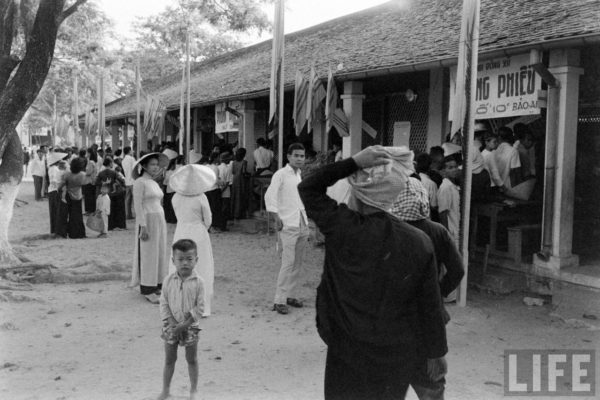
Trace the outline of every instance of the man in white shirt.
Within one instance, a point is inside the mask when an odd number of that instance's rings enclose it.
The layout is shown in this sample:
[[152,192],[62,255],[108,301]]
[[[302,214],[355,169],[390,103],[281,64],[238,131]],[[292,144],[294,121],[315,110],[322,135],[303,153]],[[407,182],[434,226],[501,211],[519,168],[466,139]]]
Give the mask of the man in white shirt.
[[505,188],[509,189],[518,184],[522,181],[521,176],[521,165],[518,151],[512,146],[513,140],[513,133],[511,129],[507,127],[501,127],[498,131],[499,133],[500,143],[495,152],[495,159],[499,174]]
[[438,207],[440,223],[446,227],[450,233],[457,247],[459,247],[460,213],[460,190],[457,184],[460,173],[455,157],[450,156],[445,158],[441,172],[444,178],[438,190]]
[[482,152],[482,156],[484,160],[485,166],[488,171],[490,175],[491,182],[491,186],[497,188],[502,191],[504,187],[503,181],[499,173],[495,158],[495,151],[498,146],[498,140],[497,135],[491,134],[487,134],[485,138],[485,148]]
[[297,187],[301,180],[300,168],[304,165],[305,157],[305,150],[302,144],[296,143],[290,145],[287,152],[288,164],[273,175],[271,182],[265,194],[265,204],[267,211],[275,214],[278,227],[281,227],[280,236],[282,251],[282,263],[278,278],[273,310],[285,315],[289,312],[288,305],[294,307],[300,307],[304,306],[298,299],[293,297],[297,284],[309,233],[307,216],[302,202],[299,195]]
[[536,173],[535,162],[536,164],[535,155],[535,149],[534,145],[535,143],[533,135],[529,128],[523,124],[516,124],[514,127],[514,131],[515,135],[518,139],[513,146],[516,148],[519,154],[519,158],[521,165],[521,173],[523,178],[526,179],[530,177],[535,177]]
[[134,219],[133,206],[133,186],[134,180],[132,177],[132,173],[136,160],[131,154],[131,146],[126,146],[123,150],[124,158],[123,156],[122,164],[125,180],[126,191],[125,198],[125,205],[126,219]]
[[42,149],[37,149],[37,157],[34,158],[31,163],[31,172],[34,182],[34,193],[36,201],[42,201],[42,193],[44,181],[46,174],[46,166],[45,162],[44,153]]
[[257,149],[253,153],[255,165],[256,175],[260,175],[265,170],[269,169],[274,157],[273,151],[266,149],[266,142],[264,138],[258,138],[256,142],[257,144]]

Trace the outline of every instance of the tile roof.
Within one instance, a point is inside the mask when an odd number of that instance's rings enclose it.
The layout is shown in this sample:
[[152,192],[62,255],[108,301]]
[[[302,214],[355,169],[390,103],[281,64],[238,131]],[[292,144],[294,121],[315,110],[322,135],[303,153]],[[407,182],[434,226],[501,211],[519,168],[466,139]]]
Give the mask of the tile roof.
[[[301,31],[286,35],[285,62],[285,85],[293,85],[296,69],[308,71],[312,62],[316,62],[318,74],[325,79],[328,64],[335,68],[340,63],[344,67],[337,74],[342,76],[364,71],[376,71],[384,69],[423,64],[457,57],[462,0],[394,0],[376,7],[326,22]],[[584,36],[600,37],[600,0],[515,0],[509,1],[481,0],[480,54],[516,46],[536,44]],[[212,104],[225,99],[258,96],[268,92],[270,77],[271,40],[209,59],[192,67],[192,105]],[[162,99],[170,109],[179,109],[181,73],[177,73],[146,89]],[[109,119],[135,114],[135,95],[114,101],[106,106],[106,115]]]

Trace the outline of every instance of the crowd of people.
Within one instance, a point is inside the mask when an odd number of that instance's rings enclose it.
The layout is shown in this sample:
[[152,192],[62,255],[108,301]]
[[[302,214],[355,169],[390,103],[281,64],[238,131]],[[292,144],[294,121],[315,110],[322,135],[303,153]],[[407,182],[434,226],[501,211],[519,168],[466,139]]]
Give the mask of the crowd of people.
[[[149,302],[159,304],[166,352],[161,399],[167,399],[179,346],[185,347],[191,382],[191,399],[196,396],[198,368],[196,355],[200,320],[211,315],[214,290],[214,264],[210,234],[227,231],[229,222],[247,217],[254,197],[262,202],[264,181],[268,182],[263,205],[276,221],[282,263],[275,283],[273,310],[284,315],[304,305],[297,292],[309,234],[309,220],[314,222],[324,240],[325,260],[321,283],[317,290],[317,329],[328,348],[325,372],[325,399],[403,398],[410,384],[421,399],[440,399],[444,396],[447,346],[445,326],[450,318],[443,305],[456,299],[454,293],[464,274],[458,243],[460,219],[461,145],[447,142],[415,157],[407,148],[374,146],[343,160],[339,144],[319,160],[300,143],[292,143],[286,150],[287,165],[274,172],[275,156],[264,139],[259,139],[254,153],[255,169],[249,172],[245,149],[227,145],[214,147],[209,156],[189,155],[190,164],[169,144],[134,159],[130,146],[114,152],[109,148],[67,149],[39,149],[31,164],[36,201],[48,197],[51,234],[62,237],[85,238],[84,215],[101,217],[104,224],[99,236],[104,238],[111,230],[127,228],[126,220],[135,218],[132,283]],[[488,201],[499,195],[520,196],[519,186],[536,176],[533,134],[515,125],[518,141],[515,145],[513,130],[503,126],[496,135],[484,126],[477,130],[473,159],[473,201]],[[167,243],[167,223],[177,223],[172,246]]]

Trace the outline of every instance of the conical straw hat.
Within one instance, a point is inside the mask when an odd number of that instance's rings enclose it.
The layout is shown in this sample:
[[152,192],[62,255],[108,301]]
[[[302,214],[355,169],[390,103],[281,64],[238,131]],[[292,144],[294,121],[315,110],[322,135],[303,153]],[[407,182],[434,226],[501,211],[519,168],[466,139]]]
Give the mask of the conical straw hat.
[[178,153],[175,151],[170,149],[166,149],[161,153],[168,157],[170,161],[174,159],[178,156]]
[[151,157],[158,157],[159,163],[159,168],[166,168],[169,163],[169,158],[165,155],[161,153],[155,152],[147,154],[142,157],[135,163],[131,174],[133,179],[137,179],[139,177],[143,174],[141,165],[142,161]]
[[69,155],[67,153],[57,152],[53,152],[47,155],[47,165],[50,166],[62,160]]
[[217,179],[213,170],[206,166],[195,164],[188,164],[175,172],[171,177],[169,181],[171,188],[178,193],[185,196],[195,196],[205,192],[212,188],[215,184]]

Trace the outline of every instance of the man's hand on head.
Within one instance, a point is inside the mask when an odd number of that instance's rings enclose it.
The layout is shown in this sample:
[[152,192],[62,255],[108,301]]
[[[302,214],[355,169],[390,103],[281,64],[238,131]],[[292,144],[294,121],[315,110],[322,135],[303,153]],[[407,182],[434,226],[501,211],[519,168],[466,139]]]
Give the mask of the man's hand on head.
[[363,169],[386,164],[390,162],[390,157],[388,153],[384,150],[382,146],[377,145],[375,146],[371,146],[366,148],[354,155],[352,157],[358,166],[359,168]]

